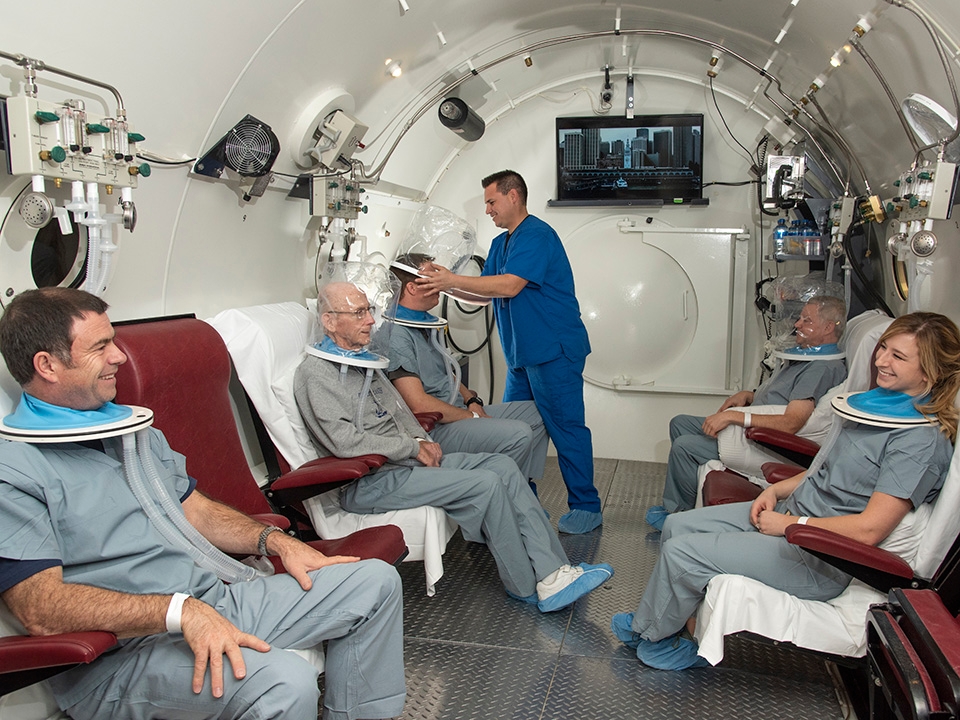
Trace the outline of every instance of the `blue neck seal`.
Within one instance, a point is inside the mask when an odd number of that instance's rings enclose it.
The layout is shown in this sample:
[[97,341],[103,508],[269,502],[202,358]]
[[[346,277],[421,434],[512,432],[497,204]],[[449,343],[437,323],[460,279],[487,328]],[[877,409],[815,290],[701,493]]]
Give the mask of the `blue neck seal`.
[[797,346],[781,351],[784,355],[808,356],[831,355],[838,354],[840,351],[836,343],[832,343],[804,348]]
[[395,316],[397,320],[403,320],[421,323],[439,323],[439,318],[425,311],[419,311],[399,305],[397,305]]
[[350,350],[342,348],[333,341],[329,336],[325,336],[323,340],[319,343],[314,344],[315,348],[328,354],[346,358],[370,361],[379,361],[381,357],[364,349],[358,350]]
[[914,397],[901,392],[893,391],[878,387],[871,390],[849,396],[846,401],[850,407],[859,412],[872,415],[890,418],[896,420],[913,420],[924,419],[924,415],[917,409],[917,405],[922,405],[929,401],[930,396]]
[[23,392],[19,404],[13,413],[4,418],[4,423],[10,427],[23,430],[64,430],[95,427],[129,418],[133,413],[131,407],[118,405],[112,402],[105,403],[97,410],[78,410],[48,403]]

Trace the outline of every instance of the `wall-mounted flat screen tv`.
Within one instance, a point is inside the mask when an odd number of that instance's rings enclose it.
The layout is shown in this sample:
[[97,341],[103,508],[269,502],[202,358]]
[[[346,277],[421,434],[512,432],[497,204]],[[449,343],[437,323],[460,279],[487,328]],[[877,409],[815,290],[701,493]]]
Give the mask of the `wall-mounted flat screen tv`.
[[623,117],[557,117],[556,122],[557,162],[557,198],[551,205],[590,205],[675,204],[702,202],[703,114],[663,114],[659,115],[638,115],[630,119]]

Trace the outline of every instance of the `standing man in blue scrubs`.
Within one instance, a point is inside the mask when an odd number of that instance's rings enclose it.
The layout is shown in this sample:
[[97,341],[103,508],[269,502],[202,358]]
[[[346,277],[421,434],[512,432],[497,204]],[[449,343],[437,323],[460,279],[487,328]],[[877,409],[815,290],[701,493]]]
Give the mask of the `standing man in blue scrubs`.
[[417,281],[430,291],[457,289],[492,299],[508,370],[503,402],[534,400],[558,452],[559,467],[568,490],[569,512],[559,519],[558,531],[570,534],[590,532],[602,524],[601,502],[593,481],[593,457],[591,432],[585,425],[582,370],[591,348],[575,294],[572,270],[559,236],[549,225],[527,212],[527,187],[520,174],[507,169],[482,179],[486,213],[504,233],[494,239],[481,277],[459,276],[436,264],[421,269],[425,277]]

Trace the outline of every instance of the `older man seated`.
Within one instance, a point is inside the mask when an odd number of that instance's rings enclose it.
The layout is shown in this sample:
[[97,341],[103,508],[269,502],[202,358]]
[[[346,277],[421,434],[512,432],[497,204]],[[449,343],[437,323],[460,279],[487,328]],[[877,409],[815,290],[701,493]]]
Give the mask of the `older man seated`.
[[[654,506],[648,510],[646,517],[648,523],[660,531],[669,513],[692,509],[695,505],[698,487],[698,468],[707,461],[720,459],[717,434],[729,426],[772,428],[790,433],[800,433],[810,418],[820,397],[846,378],[846,365],[842,359],[826,359],[839,354],[836,345],[843,333],[846,315],[843,300],[830,296],[815,296],[805,304],[795,325],[798,360],[790,360],[766,383],[755,391],[741,391],[727,398],[716,413],[705,418],[679,414],[670,421],[671,444],[662,506]],[[747,409],[751,406],[783,406],[782,412],[767,414],[750,413]],[[823,354],[825,359],[816,359]]]
[[[410,409],[416,412],[438,412],[442,414],[440,422],[432,431],[432,436],[445,452],[481,452],[502,453],[512,458],[537,492],[532,482],[543,477],[548,439],[545,426],[534,401],[515,401],[486,406],[476,393],[462,384],[455,389],[449,367],[454,359],[429,340],[430,329],[412,324],[434,318],[427,312],[437,304],[439,291],[425,289],[416,283],[416,275],[393,264],[390,271],[402,282],[395,327],[391,331],[388,376]],[[397,259],[405,266],[416,269],[433,259],[422,254],[412,253]]]
[[446,455],[424,432],[382,373],[362,367],[375,322],[371,304],[363,290],[350,282],[331,282],[321,291],[318,300],[319,320],[325,335],[320,354],[308,354],[296,371],[294,384],[296,400],[318,455],[355,456],[378,453],[389,460],[380,470],[343,488],[340,503],[347,512],[372,513],[429,505],[443,508],[461,527],[466,537],[484,540],[491,551],[508,596],[536,605],[543,613],[563,609],[604,583],[614,572],[608,564],[572,566],[517,464],[506,455],[454,453]]
[[[184,458],[173,452],[159,431],[151,429],[137,435],[143,466],[153,465],[171,515],[141,506],[135,479],[126,475],[123,437],[46,444],[0,440],[0,591],[4,602],[32,635],[96,630],[111,631],[121,638],[119,648],[50,680],[58,705],[73,718],[129,718],[316,717],[319,698],[316,667],[288,649],[320,648],[326,640],[325,719],[394,717],[403,711],[405,691],[402,649],[402,591],[396,569],[380,561],[326,556],[291,537],[203,496],[185,471]],[[22,292],[9,303],[0,321],[0,349],[12,375],[24,389],[19,407],[5,422],[11,427],[46,429],[85,427],[122,416],[125,409],[110,402],[116,394],[116,375],[126,358],[116,345],[105,302],[92,295],[65,287]],[[210,548],[203,552],[175,526],[190,524],[209,542],[228,554],[278,554],[289,574],[225,584],[203,563],[213,552],[218,569],[231,561]],[[224,673],[224,654],[233,672]],[[151,506],[160,499],[143,496]]]

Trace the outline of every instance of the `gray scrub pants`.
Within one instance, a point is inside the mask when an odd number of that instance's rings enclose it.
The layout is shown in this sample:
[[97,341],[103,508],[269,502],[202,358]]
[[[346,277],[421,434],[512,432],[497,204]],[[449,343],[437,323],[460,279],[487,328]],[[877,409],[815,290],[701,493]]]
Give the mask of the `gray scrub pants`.
[[718,439],[705,435],[701,427],[706,418],[687,415],[677,415],[670,421],[669,430],[671,442],[663,499],[663,505],[667,511],[673,513],[691,509],[695,506],[698,487],[698,467],[708,461],[719,459]]
[[699,509],[668,516],[661,537],[661,553],[635,613],[632,629],[648,640],[657,641],[677,633],[694,614],[705,593],[708,582],[716,575],[737,574],[749,577],[802,599],[827,600],[834,598],[849,584],[851,577],[808,553],[788,543],[785,538],[762,535],[749,522],[750,503],[738,503]]
[[343,510],[356,513],[377,513],[426,505],[443,508],[460,526],[465,537],[481,539],[486,543],[496,562],[501,580],[509,591],[524,597],[534,594],[537,582],[569,562],[559,541],[527,481],[510,458],[502,455],[453,453],[443,456],[440,467],[391,467],[360,479],[342,489],[340,500]]
[[430,433],[446,454],[459,452],[468,453],[500,453],[512,458],[525,478],[535,480],[542,478],[549,439],[542,419],[533,401],[517,401],[488,406],[484,408],[489,418],[467,419],[437,425]]
[[395,568],[378,560],[331,566],[309,573],[315,583],[306,593],[290,575],[281,575],[228,586],[218,585],[201,597],[240,629],[269,642],[271,651],[264,653],[242,647],[247,676],[236,681],[228,659],[224,658],[224,696],[219,699],[212,697],[209,669],[201,693],[193,694],[191,686],[195,656],[181,635],[157,634],[129,644],[117,651],[129,654],[129,662],[85,699],[67,710],[73,719],[100,718],[139,720],[156,717],[165,720],[222,719],[316,718],[319,696],[316,667],[299,656],[280,648],[307,649],[327,641],[323,720],[347,720],[394,717],[402,713],[405,697],[402,639],[402,587]]

